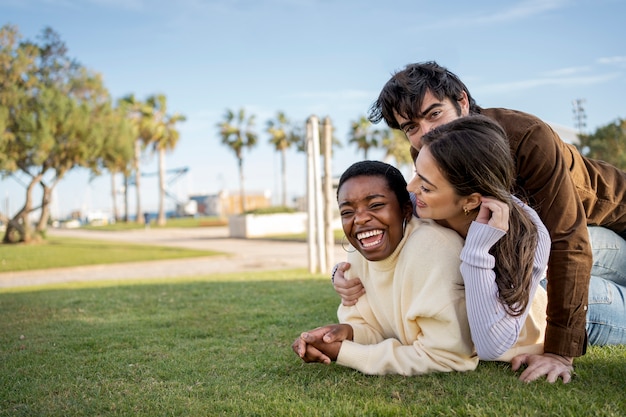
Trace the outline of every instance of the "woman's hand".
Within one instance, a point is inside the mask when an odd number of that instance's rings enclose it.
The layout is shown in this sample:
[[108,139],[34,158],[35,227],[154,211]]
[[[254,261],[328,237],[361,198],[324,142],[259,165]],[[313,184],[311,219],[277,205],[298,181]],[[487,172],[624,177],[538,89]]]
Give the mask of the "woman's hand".
[[344,273],[350,268],[350,264],[346,262],[338,263],[338,267],[333,276],[333,285],[335,290],[340,296],[342,300],[342,304],[345,306],[350,306],[355,305],[357,301],[365,292],[365,290],[359,278],[353,278],[349,280],[345,280]]
[[481,197],[482,202],[477,217],[475,221],[482,223],[507,232],[509,229],[509,208],[507,204],[499,200],[489,197]]
[[351,326],[347,324],[335,324],[321,327],[302,333],[300,337],[293,342],[292,349],[296,354],[306,362],[318,362],[328,364],[333,361],[336,361],[341,345],[344,340],[352,340],[353,336],[353,330]]

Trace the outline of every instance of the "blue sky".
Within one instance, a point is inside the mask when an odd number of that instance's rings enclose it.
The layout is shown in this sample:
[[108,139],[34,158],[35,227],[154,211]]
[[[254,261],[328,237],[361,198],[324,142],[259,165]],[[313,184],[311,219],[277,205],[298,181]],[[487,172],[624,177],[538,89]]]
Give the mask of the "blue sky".
[[[460,76],[482,107],[508,107],[532,113],[551,123],[574,128],[572,100],[584,98],[588,132],[626,115],[626,28],[623,23],[626,5],[622,0],[566,0],[464,1],[450,0],[445,2],[344,0],[0,0],[0,25],[15,24],[24,38],[34,40],[46,26],[55,30],[67,44],[69,55],[91,70],[101,73],[114,99],[132,93],[142,99],[157,92],[167,95],[169,111],[182,113],[188,120],[180,125],[181,138],[176,150],[166,156],[167,169],[188,167],[190,172],[174,184],[171,190],[182,198],[191,193],[215,193],[223,188],[235,192],[239,187],[236,158],[220,141],[216,127],[227,109],[243,109],[256,116],[259,146],[243,154],[247,191],[269,191],[278,199],[280,192],[280,158],[268,143],[264,123],[281,110],[294,122],[304,123],[309,116],[330,117],[343,147],[333,156],[333,170],[336,175],[363,156],[347,143],[350,122],[363,116],[392,72],[411,62],[435,60]],[[57,187],[53,209],[60,216],[74,210],[111,210],[110,178],[107,174],[90,181],[85,170],[71,172]],[[291,150],[288,161],[288,196],[305,194],[305,155]],[[0,182],[1,211],[15,213],[23,203],[24,187],[12,177]],[[142,184],[142,204],[146,210],[157,210],[157,177],[147,177]],[[145,173],[156,173],[156,157],[145,156],[143,166]],[[369,158],[382,158],[382,152],[373,152]]]

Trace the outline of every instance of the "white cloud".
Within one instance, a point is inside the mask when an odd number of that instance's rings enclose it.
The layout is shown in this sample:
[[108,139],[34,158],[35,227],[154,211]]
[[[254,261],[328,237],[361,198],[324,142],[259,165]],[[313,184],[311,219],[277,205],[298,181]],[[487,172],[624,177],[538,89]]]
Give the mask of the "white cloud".
[[144,10],[147,5],[144,0],[89,0],[92,4],[112,9],[134,10],[137,11]]
[[626,56],[615,56],[611,57],[607,57],[599,58],[598,61],[600,63],[619,63],[626,62]]
[[547,72],[543,74],[547,77],[559,77],[575,75],[576,74],[587,73],[592,69],[588,66],[582,66],[578,67],[571,67],[558,69]]
[[472,88],[475,91],[480,91],[481,94],[499,94],[530,89],[547,86],[575,86],[601,84],[621,76],[617,73],[606,74],[587,76],[559,77],[548,77],[524,80],[505,83],[489,84]]
[[564,0],[524,0],[506,9],[500,10],[493,9],[485,11],[477,11],[473,13],[466,13],[462,16],[445,19],[429,25],[421,26],[428,29],[446,27],[473,26],[488,24],[494,24],[521,20],[540,15],[544,13],[562,8],[567,2]]
[[614,56],[610,57],[603,57],[598,59],[597,61],[599,64],[608,65],[616,65],[622,67],[626,66],[626,56]]
[[529,0],[521,2],[506,10],[505,10],[491,14],[484,15],[482,18],[484,23],[495,22],[500,22],[524,19],[529,17],[534,16],[553,10],[561,8],[566,2],[563,0]]

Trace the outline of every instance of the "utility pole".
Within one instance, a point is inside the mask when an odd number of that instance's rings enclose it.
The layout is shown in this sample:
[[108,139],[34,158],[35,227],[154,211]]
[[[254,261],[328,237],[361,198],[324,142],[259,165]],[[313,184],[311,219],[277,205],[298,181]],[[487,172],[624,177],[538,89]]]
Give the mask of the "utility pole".
[[584,108],[585,99],[577,99],[572,101],[574,118],[574,124],[578,132],[579,136],[585,133],[586,127],[586,116]]

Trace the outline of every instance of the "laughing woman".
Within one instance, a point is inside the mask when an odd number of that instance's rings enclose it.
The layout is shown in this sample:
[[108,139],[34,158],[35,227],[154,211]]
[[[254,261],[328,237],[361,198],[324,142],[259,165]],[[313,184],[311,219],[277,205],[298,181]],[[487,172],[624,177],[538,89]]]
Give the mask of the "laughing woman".
[[389,374],[416,375],[434,372],[465,371],[476,369],[478,361],[472,344],[464,298],[459,258],[463,243],[461,237],[452,230],[441,226],[430,220],[420,220],[412,215],[412,206],[403,175],[393,166],[377,161],[362,161],[354,164],[345,171],[339,181],[337,196],[344,234],[356,251],[348,254],[348,260],[352,266],[345,274],[346,278],[359,277],[367,291],[354,306],[340,306],[338,312],[339,324],[327,325],[301,334],[292,344],[293,351],[306,362],[336,363],[370,374]]

